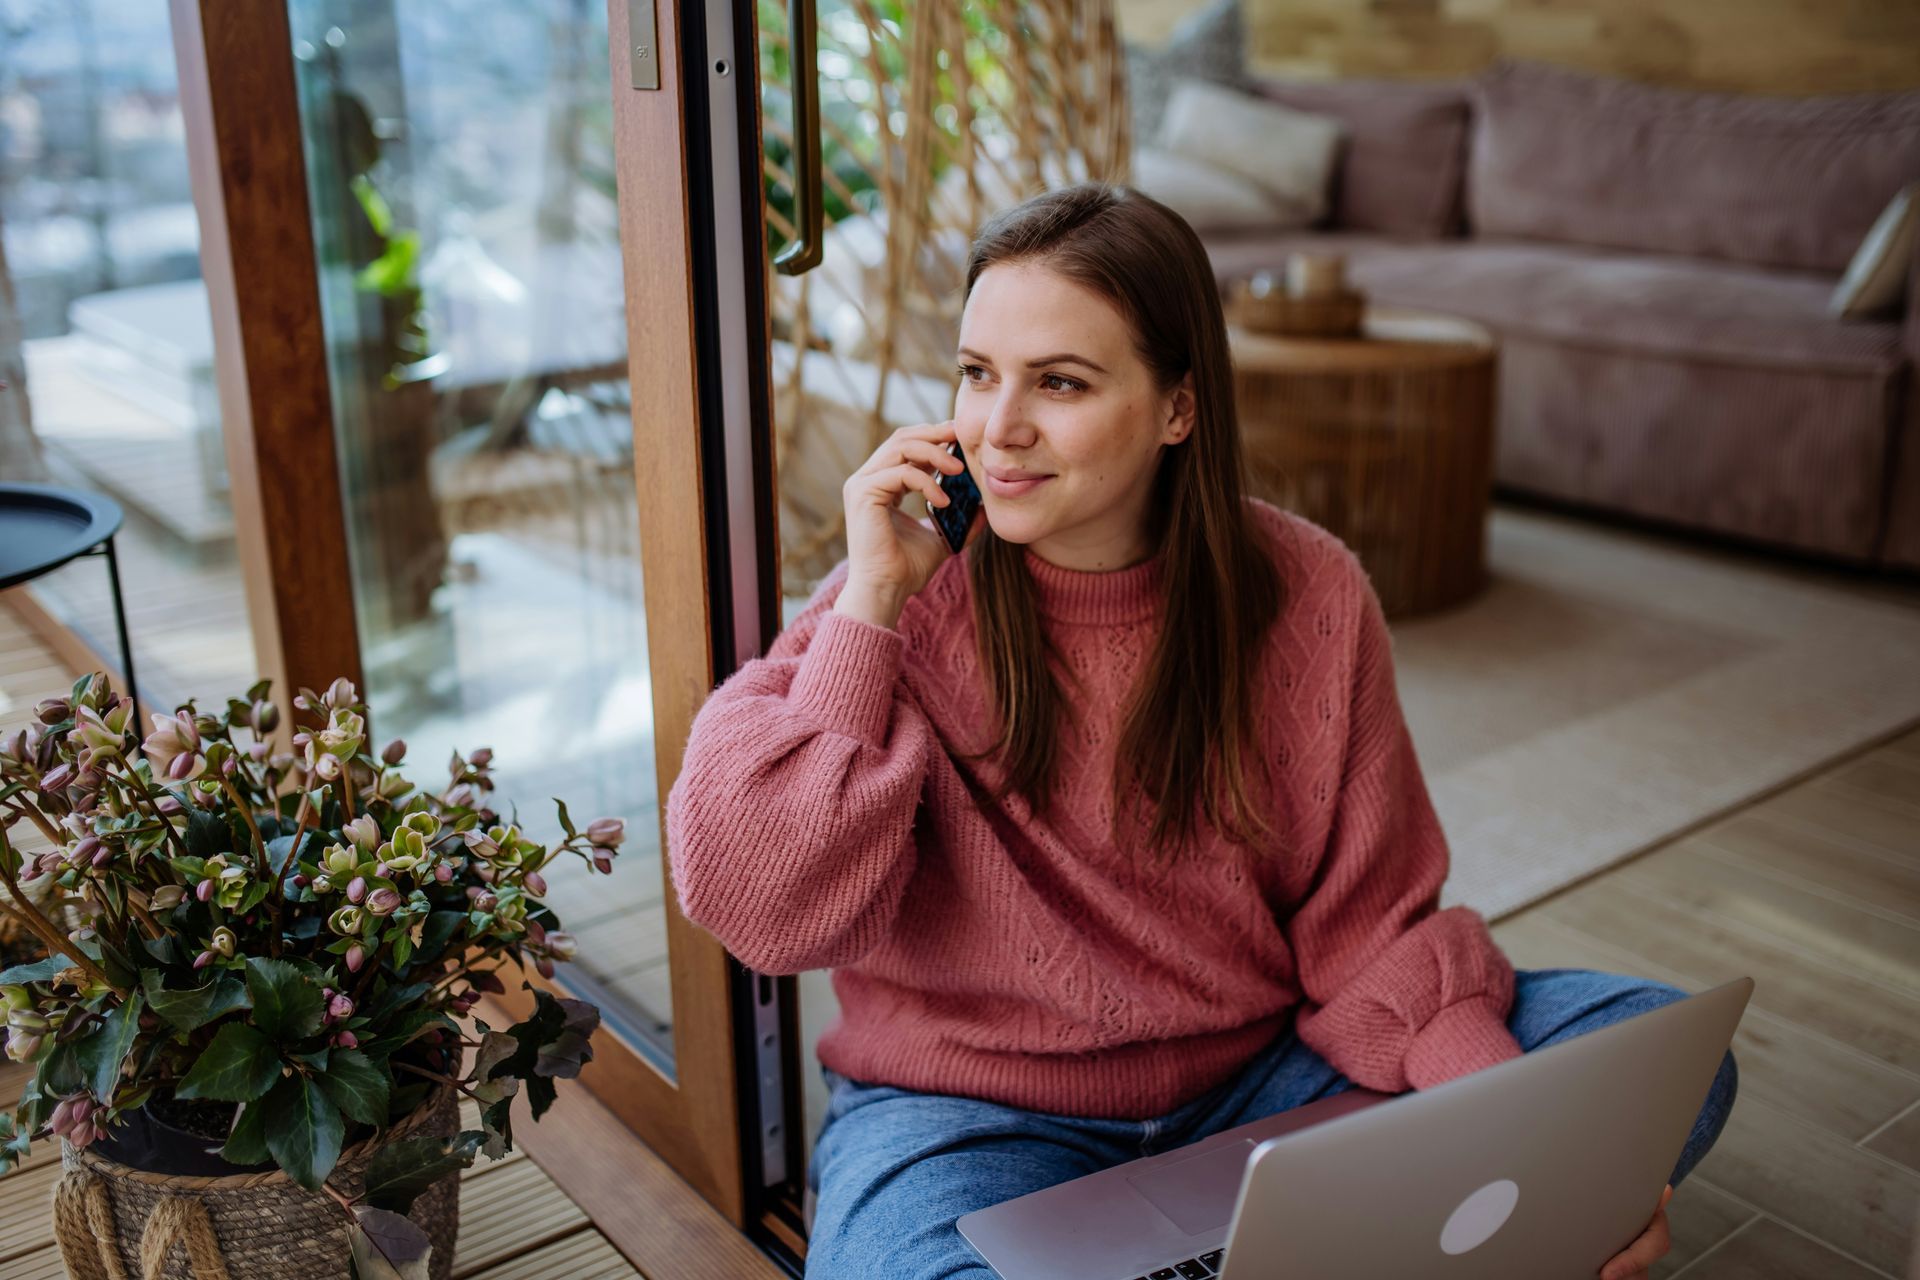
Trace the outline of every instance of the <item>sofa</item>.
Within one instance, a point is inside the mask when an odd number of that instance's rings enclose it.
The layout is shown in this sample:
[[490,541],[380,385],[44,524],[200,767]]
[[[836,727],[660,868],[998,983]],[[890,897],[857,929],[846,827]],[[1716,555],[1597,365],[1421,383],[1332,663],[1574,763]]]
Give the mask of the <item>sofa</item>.
[[1920,252],[1909,267],[1903,309],[1862,319],[1840,319],[1829,310],[1836,283],[1888,203],[1920,175],[1920,93],[1780,99],[1664,89],[1532,63],[1505,62],[1464,83],[1293,81],[1249,73],[1237,89],[1343,126],[1325,215],[1311,227],[1245,226],[1200,230],[1223,288],[1300,250],[1344,253],[1350,281],[1378,303],[1443,310],[1487,324],[1501,336],[1496,484],[1506,490],[1861,565],[1920,570]]

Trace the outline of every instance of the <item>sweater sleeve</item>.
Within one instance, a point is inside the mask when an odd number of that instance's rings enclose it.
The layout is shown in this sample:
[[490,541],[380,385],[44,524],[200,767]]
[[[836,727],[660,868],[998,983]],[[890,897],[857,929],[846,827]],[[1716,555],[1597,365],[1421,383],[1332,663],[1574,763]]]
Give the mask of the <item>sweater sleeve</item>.
[[1356,646],[1345,767],[1332,828],[1309,894],[1286,927],[1307,1001],[1296,1025],[1300,1039],[1358,1085],[1385,1092],[1430,1087],[1519,1055],[1522,1051],[1505,1024],[1514,993],[1514,971],[1477,914],[1462,906],[1438,911],[1438,897],[1450,864],[1445,838],[1428,794],[1396,692],[1389,634],[1377,594],[1356,560],[1352,566]]
[[716,936],[732,954],[754,970],[777,975],[852,963],[879,944],[891,928],[916,861],[912,831],[935,734],[900,679],[904,641],[899,632],[830,611],[846,578],[844,563],[762,657],[747,662],[708,696],[691,727],[682,766],[666,802],[666,827],[672,880],[684,915]]

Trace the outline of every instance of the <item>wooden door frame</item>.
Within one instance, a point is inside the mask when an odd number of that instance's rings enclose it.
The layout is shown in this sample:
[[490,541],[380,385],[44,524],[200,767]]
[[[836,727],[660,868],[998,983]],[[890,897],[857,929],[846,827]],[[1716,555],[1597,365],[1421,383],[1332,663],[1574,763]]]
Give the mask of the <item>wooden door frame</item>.
[[[339,674],[363,682],[290,27],[285,1],[240,4],[227,0],[169,0],[209,301],[238,540],[258,661],[280,690],[323,686]],[[688,730],[714,679],[689,231],[682,66],[677,56],[660,57],[658,91],[630,90],[626,0],[608,0],[622,260],[627,307],[635,473],[655,716],[656,784],[663,802],[678,771]],[[604,1027],[580,1082],[738,1229],[749,1225],[734,1039],[737,985],[721,944],[685,920],[665,884],[677,1079],[662,1075],[636,1046]],[[702,1242],[689,1230],[649,1233],[635,1262],[659,1274],[705,1274],[689,1264]],[[667,0],[657,5],[657,48],[678,51],[678,6]],[[524,1010],[532,996],[515,990],[504,1004]],[[565,1188],[565,1169],[548,1169]]]

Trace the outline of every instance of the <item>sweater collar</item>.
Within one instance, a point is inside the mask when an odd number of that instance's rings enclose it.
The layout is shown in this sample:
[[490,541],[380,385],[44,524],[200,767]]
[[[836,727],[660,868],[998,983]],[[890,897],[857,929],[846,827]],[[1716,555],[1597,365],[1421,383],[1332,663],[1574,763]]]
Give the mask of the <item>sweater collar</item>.
[[1145,560],[1122,569],[1107,571],[1079,571],[1056,566],[1043,559],[1029,547],[1024,551],[1025,564],[1034,583],[1041,613],[1056,620],[1073,623],[1115,625],[1145,621],[1155,615],[1161,599],[1160,576],[1165,553],[1159,551]]

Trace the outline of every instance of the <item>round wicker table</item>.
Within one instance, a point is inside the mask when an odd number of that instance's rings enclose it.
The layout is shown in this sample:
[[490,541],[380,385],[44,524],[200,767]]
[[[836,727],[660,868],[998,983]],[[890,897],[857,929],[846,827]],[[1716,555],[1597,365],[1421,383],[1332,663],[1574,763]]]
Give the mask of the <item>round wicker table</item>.
[[1484,586],[1486,527],[1492,481],[1494,382],[1497,347],[1491,332],[1468,321],[1435,313],[1369,307],[1359,338],[1280,337],[1229,324],[1237,406],[1255,494],[1324,526],[1353,549],[1365,567],[1389,616],[1436,610],[1463,601]]

